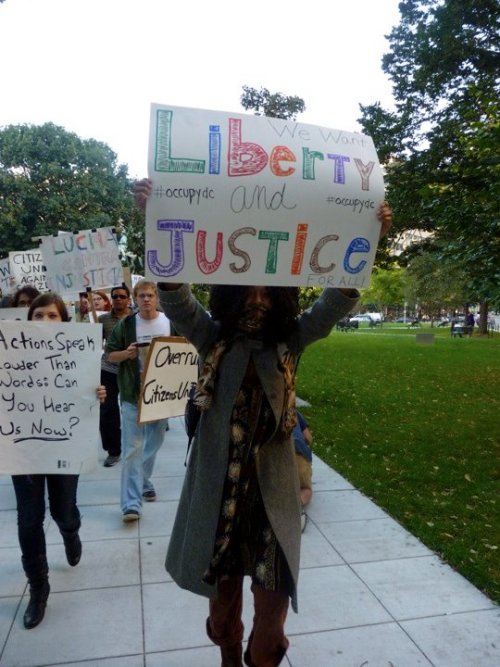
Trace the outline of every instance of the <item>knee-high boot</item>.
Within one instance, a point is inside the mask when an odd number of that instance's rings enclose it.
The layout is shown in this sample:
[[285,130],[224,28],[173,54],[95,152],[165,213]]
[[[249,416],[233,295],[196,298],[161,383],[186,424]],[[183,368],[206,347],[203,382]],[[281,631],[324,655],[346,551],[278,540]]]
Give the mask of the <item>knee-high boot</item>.
[[[220,646],[221,660],[222,658],[221,667],[243,667],[242,656],[243,650],[241,641],[228,646]],[[206,620],[206,629],[208,637],[213,641],[215,641],[213,635],[209,617]]]
[[29,582],[30,592],[30,599],[25,613],[23,619],[25,628],[30,629],[34,628],[43,620],[50,590],[48,578],[48,566],[45,554],[34,558],[22,558],[23,567]]
[[240,643],[235,645],[224,647],[220,647],[221,655],[222,660],[221,667],[243,667],[242,658],[242,644]]
[[59,529],[63,538],[66,556],[68,564],[75,567],[80,561],[82,553],[82,544],[79,535],[79,526],[76,530],[70,531]]

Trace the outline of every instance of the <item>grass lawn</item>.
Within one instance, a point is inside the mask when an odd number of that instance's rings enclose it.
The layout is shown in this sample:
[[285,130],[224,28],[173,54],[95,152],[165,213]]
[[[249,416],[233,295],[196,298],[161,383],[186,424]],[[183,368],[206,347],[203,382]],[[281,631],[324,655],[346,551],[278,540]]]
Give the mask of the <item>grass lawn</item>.
[[[451,338],[449,329],[423,327],[416,332],[403,326],[386,324],[382,329],[361,328],[353,332],[333,332],[330,337],[311,346],[303,356],[298,369],[297,394],[312,405],[303,410],[313,429],[315,453],[374,501],[491,598],[500,602],[499,510],[500,388],[500,334],[491,337]],[[435,343],[425,345],[416,343],[416,333],[435,333]]]

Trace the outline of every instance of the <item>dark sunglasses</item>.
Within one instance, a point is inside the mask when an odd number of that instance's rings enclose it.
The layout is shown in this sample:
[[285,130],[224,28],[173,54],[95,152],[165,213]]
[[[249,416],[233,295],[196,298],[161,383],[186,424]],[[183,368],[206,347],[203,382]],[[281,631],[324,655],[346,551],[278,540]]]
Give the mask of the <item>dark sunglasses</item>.
[[113,299],[127,299],[130,298],[126,295],[116,294],[114,294],[110,297]]

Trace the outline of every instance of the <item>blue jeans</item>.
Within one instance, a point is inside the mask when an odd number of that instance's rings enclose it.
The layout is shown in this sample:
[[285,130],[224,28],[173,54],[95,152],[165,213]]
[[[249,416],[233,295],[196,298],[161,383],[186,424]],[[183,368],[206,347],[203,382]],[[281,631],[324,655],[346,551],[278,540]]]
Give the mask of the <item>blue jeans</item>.
[[63,537],[70,538],[77,533],[80,527],[80,514],[76,502],[78,475],[39,474],[41,475],[18,475],[12,476],[17,501],[18,535],[23,558],[29,561],[46,554],[46,547],[44,529],[45,505],[45,488],[47,485],[49,502],[50,514],[58,526]]
[[164,419],[143,425],[137,424],[138,411],[136,405],[123,401],[121,405],[122,423],[122,435],[121,506],[123,512],[129,509],[138,510],[142,507],[142,494],[146,491],[154,490],[151,478],[156,455],[163,442],[168,420]]

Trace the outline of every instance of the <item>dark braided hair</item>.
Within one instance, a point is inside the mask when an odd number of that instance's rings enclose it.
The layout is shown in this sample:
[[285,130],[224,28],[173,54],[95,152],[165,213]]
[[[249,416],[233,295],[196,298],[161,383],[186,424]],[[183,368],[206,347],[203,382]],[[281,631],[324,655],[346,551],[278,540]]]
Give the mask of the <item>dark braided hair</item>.
[[[274,343],[286,341],[297,328],[299,311],[298,288],[294,287],[265,287],[271,302],[271,311],[262,333],[263,340],[267,343]],[[212,318],[220,323],[222,338],[229,338],[236,333],[238,326],[238,321],[241,316],[250,287],[235,285],[215,285],[210,288],[209,308]]]

